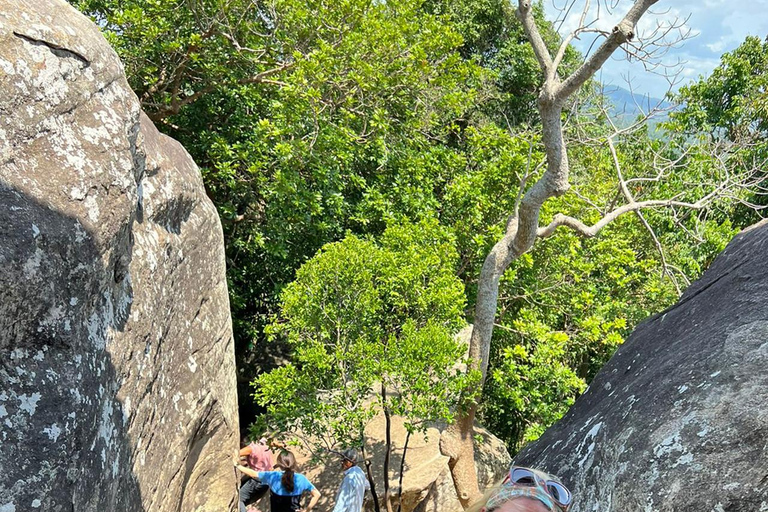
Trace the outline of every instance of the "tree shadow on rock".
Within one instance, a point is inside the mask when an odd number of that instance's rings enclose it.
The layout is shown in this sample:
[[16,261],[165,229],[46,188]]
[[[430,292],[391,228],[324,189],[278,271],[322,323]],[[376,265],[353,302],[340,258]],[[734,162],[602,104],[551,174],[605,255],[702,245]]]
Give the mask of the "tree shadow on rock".
[[126,219],[108,248],[96,246],[97,238],[75,217],[61,212],[0,181],[0,379],[0,510],[96,511],[144,511],[138,481],[133,472],[135,452],[127,432],[128,407],[119,400],[120,378],[109,353],[114,332],[123,330],[130,315],[133,294],[128,269],[131,257],[133,219]]

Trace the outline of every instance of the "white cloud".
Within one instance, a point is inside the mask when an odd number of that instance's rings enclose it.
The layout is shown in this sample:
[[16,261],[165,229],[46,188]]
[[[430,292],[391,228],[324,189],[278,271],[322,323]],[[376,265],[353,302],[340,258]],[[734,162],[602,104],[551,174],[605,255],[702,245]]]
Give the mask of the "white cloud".
[[714,53],[719,54],[717,55],[722,54],[722,53],[727,44],[727,43],[724,39],[720,39],[714,43],[708,44],[706,44],[707,48],[708,48]]

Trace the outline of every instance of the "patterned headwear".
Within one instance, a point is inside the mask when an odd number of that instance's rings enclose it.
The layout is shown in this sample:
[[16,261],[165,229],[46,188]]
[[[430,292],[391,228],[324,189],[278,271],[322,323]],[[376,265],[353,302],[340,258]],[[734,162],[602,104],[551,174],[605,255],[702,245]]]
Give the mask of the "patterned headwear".
[[542,489],[538,487],[522,487],[513,485],[510,481],[506,481],[501,486],[488,500],[485,506],[484,510],[489,511],[514,498],[523,497],[540,501],[552,511],[556,510],[555,505],[551,497]]
[[[563,506],[555,500],[545,486],[552,484],[562,485],[556,477],[535,469],[518,467],[513,466],[510,470],[510,472],[500,486],[488,499],[482,512],[490,511],[508,501],[518,498],[527,498],[541,502],[552,512],[567,510],[567,505]],[[517,470],[523,470],[529,473],[535,481],[528,485],[522,485],[511,482],[512,472]],[[562,492],[570,494],[568,490],[563,487]]]

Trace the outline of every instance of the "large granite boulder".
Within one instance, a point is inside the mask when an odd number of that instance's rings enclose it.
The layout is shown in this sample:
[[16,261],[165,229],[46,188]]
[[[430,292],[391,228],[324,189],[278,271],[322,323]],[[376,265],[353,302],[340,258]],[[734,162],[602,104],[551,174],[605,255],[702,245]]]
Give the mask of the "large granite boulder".
[[216,211],[205,194],[199,171],[185,150],[175,141],[160,134],[144,115],[126,81],[119,61],[95,25],[62,0],[0,0],[0,512],[223,511],[233,506],[237,483],[230,459],[239,446],[234,359],[221,230]]
[[516,463],[544,468],[563,477],[576,494],[572,512],[600,511],[697,512],[768,512],[768,225],[764,222],[739,235],[696,283],[691,286],[677,304],[639,326],[600,373],[566,416],[516,457]]

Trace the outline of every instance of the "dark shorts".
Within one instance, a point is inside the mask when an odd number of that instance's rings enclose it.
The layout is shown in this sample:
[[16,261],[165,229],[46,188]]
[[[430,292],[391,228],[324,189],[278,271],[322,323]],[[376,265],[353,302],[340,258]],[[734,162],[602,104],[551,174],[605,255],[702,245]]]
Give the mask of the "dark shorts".
[[253,478],[250,478],[243,482],[240,488],[239,501],[240,501],[239,508],[239,512],[246,512],[246,505],[256,501],[265,495],[269,488],[268,486],[257,479]]

